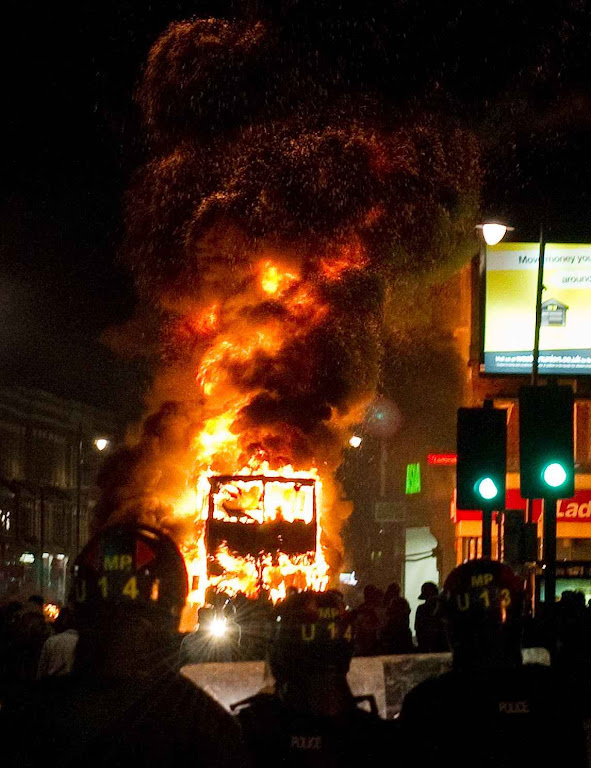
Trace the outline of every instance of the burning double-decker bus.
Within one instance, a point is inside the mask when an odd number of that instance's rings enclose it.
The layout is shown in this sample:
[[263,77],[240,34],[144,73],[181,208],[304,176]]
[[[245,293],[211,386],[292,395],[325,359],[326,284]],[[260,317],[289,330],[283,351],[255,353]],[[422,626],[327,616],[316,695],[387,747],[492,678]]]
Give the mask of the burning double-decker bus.
[[328,582],[328,568],[321,549],[319,515],[322,485],[315,469],[308,472],[295,472],[290,465],[273,472],[267,466],[264,473],[225,475],[204,475],[200,480],[198,498],[201,510],[196,544],[184,549],[191,580],[190,607],[185,623],[189,629],[196,606],[204,602],[207,587],[231,597],[241,593],[252,598],[264,591],[275,601],[284,597],[288,587],[324,589]]

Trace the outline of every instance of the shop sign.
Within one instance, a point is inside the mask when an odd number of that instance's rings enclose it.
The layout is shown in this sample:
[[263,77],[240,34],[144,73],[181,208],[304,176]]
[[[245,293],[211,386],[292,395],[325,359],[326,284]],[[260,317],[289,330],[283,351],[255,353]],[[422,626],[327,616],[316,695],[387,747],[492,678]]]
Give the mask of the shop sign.
[[[525,375],[531,372],[533,359],[532,344],[535,328],[535,312],[538,277],[539,243],[504,243],[486,249],[484,367],[485,373]],[[546,243],[543,273],[546,300],[542,304],[538,360],[540,373],[567,376],[591,375],[591,244],[562,244]]]
[[421,492],[421,480],[420,463],[407,464],[406,473],[405,493],[408,495],[416,494]]
[[575,494],[575,498],[570,500],[559,500],[557,503],[557,520],[561,519],[565,520],[591,522],[591,491],[585,491],[586,500],[576,498],[582,494]]
[[430,453],[427,457],[427,462],[429,465],[440,466],[457,466],[457,453]]

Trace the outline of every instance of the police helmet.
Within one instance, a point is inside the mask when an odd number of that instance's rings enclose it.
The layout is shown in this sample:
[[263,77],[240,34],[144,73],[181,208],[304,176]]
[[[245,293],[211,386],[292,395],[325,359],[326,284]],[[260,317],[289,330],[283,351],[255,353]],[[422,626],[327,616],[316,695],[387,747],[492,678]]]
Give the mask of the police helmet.
[[475,632],[489,632],[502,628],[511,629],[520,626],[522,616],[524,592],[523,581],[508,565],[488,559],[478,559],[468,561],[454,569],[447,578],[443,586],[442,603],[445,617],[454,634],[468,636]]
[[96,608],[103,606],[135,606],[153,609],[176,618],[180,617],[188,592],[188,578],[183,558],[173,540],[162,532],[147,525],[125,523],[108,526],[91,539],[75,560],[71,598],[77,609]]
[[276,679],[281,680],[296,675],[331,671],[344,674],[348,671],[353,651],[352,627],[350,617],[339,594],[335,592],[318,593],[309,591],[291,595],[280,610],[271,644],[270,655],[271,669]]

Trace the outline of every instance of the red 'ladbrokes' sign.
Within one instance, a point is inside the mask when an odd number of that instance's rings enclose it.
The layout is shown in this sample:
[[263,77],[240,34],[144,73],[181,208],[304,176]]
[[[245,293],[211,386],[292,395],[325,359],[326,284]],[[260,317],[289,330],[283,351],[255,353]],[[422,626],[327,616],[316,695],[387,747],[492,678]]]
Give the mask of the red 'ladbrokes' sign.
[[450,466],[455,466],[457,463],[457,453],[429,453],[427,457],[427,461],[429,465]]

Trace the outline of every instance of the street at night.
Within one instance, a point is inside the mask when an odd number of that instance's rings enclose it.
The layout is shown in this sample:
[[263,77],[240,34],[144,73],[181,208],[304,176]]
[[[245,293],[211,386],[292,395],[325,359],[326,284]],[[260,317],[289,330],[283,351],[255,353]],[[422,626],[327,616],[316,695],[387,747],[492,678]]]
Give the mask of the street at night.
[[0,266],[3,284],[0,391],[0,753],[6,766],[175,766],[196,762],[206,768],[351,768],[390,759],[403,766],[591,766],[591,89],[591,2],[558,0],[546,8],[531,0],[345,3],[332,0],[184,0],[152,5],[134,0],[54,7],[10,0],[6,8],[4,185]]

